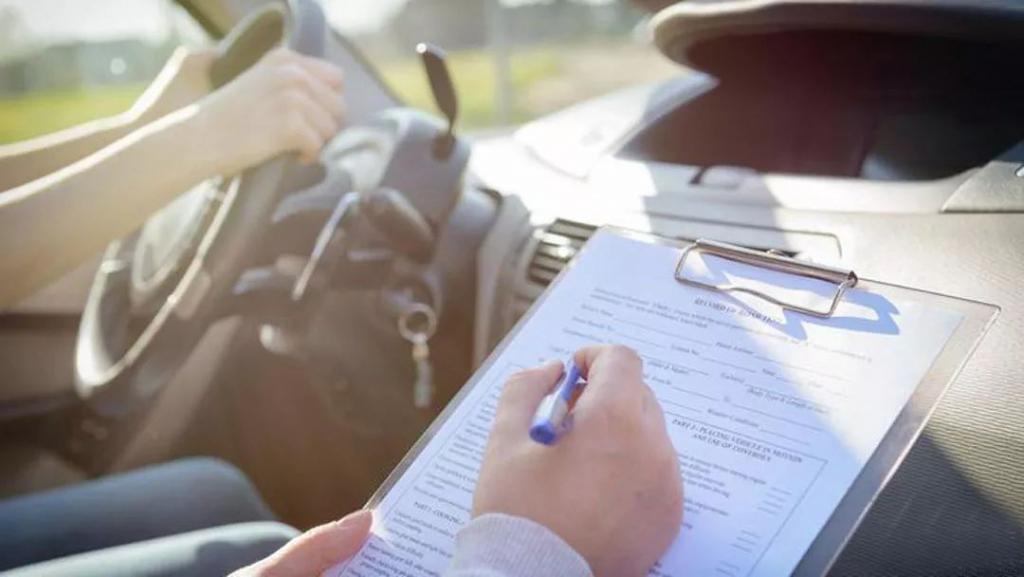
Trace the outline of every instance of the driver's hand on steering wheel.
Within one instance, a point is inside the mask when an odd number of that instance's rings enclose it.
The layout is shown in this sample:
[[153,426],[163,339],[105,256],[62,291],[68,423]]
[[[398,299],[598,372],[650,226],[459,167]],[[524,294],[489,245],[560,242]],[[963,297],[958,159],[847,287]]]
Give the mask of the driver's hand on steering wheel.
[[[146,218],[186,190],[211,177],[232,175],[284,153],[294,152],[305,162],[315,161],[323,145],[340,129],[343,114],[341,69],[325,61],[281,49],[270,52],[238,77],[209,94],[205,83],[209,77],[210,58],[178,53],[131,114],[124,115],[129,122],[98,122],[0,151],[0,245],[19,247],[0,258],[0,306],[10,306],[52,282],[100,250],[107,243],[138,228]],[[18,192],[6,195],[5,185]]]
[[326,61],[301,55],[284,48],[270,52],[251,68],[196,103],[197,113],[193,119],[199,123],[204,139],[217,158],[218,174],[233,174],[285,152],[297,152],[302,162],[309,163],[315,161],[322,147],[340,128],[345,113],[342,99],[343,75],[341,69]]

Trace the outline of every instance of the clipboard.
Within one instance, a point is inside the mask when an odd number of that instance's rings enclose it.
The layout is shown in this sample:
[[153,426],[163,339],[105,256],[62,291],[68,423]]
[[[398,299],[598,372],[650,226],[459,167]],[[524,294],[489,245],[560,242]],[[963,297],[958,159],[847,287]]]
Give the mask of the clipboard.
[[[761,299],[795,314],[826,321],[833,316],[839,305],[851,290],[877,294],[893,300],[916,302],[957,312],[962,318],[898,415],[792,573],[792,577],[820,577],[826,574],[851,538],[862,520],[915,442],[947,389],[957,377],[999,312],[995,305],[860,278],[853,270],[817,264],[769,252],[763,252],[704,239],[693,242],[678,241],[639,232],[612,227],[602,227],[593,235],[614,234],[645,242],[681,249],[674,271],[668,270],[680,284],[723,293],[742,293]],[[781,274],[813,279],[830,284],[834,289],[823,307],[814,307],[784,300],[760,290],[731,283],[710,283],[686,275],[686,263],[702,253],[774,271]],[[367,503],[366,508],[375,508],[401,477],[484,376],[489,373],[510,343],[514,341],[530,317],[541,308],[555,287],[572,269],[575,258],[561,272],[503,339],[413,446]],[[585,243],[576,257],[588,251]]]
[[[993,305],[876,281],[860,279],[854,271],[816,264],[769,252],[761,252],[704,239],[700,239],[683,249],[674,273],[678,282],[715,291],[747,293],[787,309],[822,319],[831,318],[845,294],[852,288],[877,293],[896,300],[921,302],[960,312],[963,319],[913,393],[876,450],[869,459],[792,574],[793,577],[819,577],[826,574],[851,538],[870,508],[912,447],[946,391],[956,378],[998,315],[999,308]],[[699,252],[791,274],[810,277],[834,283],[835,291],[826,308],[815,308],[784,302],[768,294],[738,285],[713,285],[685,276],[686,260]],[[660,243],[674,244],[669,241],[655,240]]]

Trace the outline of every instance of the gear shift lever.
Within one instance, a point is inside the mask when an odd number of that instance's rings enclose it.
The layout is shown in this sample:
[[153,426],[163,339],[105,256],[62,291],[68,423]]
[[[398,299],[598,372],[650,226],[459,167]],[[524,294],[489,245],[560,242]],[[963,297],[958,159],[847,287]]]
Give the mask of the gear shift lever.
[[458,112],[458,100],[445,59],[446,55],[442,49],[430,44],[421,43],[416,46],[416,51],[421,57],[429,82],[434,99],[438,107],[447,120],[446,132],[437,136],[434,141],[433,151],[435,158],[443,160],[448,159],[452,154],[455,142],[454,127]]

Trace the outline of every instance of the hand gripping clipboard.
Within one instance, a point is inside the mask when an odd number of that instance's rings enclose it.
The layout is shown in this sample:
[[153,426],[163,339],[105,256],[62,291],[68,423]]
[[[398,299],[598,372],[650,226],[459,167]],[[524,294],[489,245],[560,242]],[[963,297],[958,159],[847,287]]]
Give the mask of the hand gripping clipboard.
[[[878,446],[809,548],[792,574],[797,577],[819,577],[827,572],[853,534],[860,522],[913,444],[945,391],[956,377],[998,313],[997,307],[983,303],[862,279],[852,271],[705,240],[689,243],[611,227],[602,227],[593,236],[614,234],[650,243],[678,248],[681,252],[674,271],[670,268],[664,274],[673,274],[679,283],[713,291],[746,294],[773,304],[799,316],[827,323],[851,290],[864,291],[900,301],[918,302],[958,312],[962,319]],[[686,263],[705,254],[771,270],[783,275],[811,278],[831,286],[832,290],[822,304],[815,306],[788,301],[761,290],[733,283],[711,283],[686,275]],[[366,508],[376,508],[486,374],[490,371],[526,324],[529,318],[541,308],[552,291],[574,267],[570,263],[504,338],[414,445],[369,501]],[[584,244],[581,254],[589,248]]]
[[[749,294],[791,311],[822,319],[830,319],[849,290],[853,289],[880,294],[895,300],[914,301],[957,311],[962,315],[962,320],[892,425],[794,571],[792,577],[819,577],[827,573],[878,496],[911,448],[947,389],[955,379],[997,316],[999,307],[983,303],[859,278],[855,271],[812,263],[769,252],[757,251],[703,239],[683,247],[674,275],[680,283],[720,292]],[[686,275],[687,261],[702,253],[787,274],[812,278],[830,283],[835,290],[822,306],[811,306],[785,301],[763,291],[730,282],[712,284]],[[672,244],[679,243],[647,237],[654,242]]]

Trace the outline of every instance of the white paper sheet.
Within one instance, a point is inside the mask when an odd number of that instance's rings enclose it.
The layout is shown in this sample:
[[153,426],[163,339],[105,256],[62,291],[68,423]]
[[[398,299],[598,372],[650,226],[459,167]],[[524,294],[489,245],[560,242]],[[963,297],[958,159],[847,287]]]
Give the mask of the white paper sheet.
[[[469,520],[474,486],[497,399],[506,377],[519,368],[568,357],[579,347],[595,343],[621,343],[635,348],[645,360],[645,378],[662,403],[685,485],[685,514],[679,537],[650,574],[662,576],[778,577],[792,572],[961,320],[960,314],[909,302],[891,302],[878,294],[851,290],[832,319],[817,319],[708,290],[681,285],[672,276],[680,250],[600,231],[568,271],[378,505],[372,539],[353,560],[328,572],[330,577],[441,576],[451,557],[455,532]],[[694,273],[723,278],[785,284],[787,289],[821,294],[828,289],[815,281],[786,279],[757,268],[712,257],[699,257]]]

